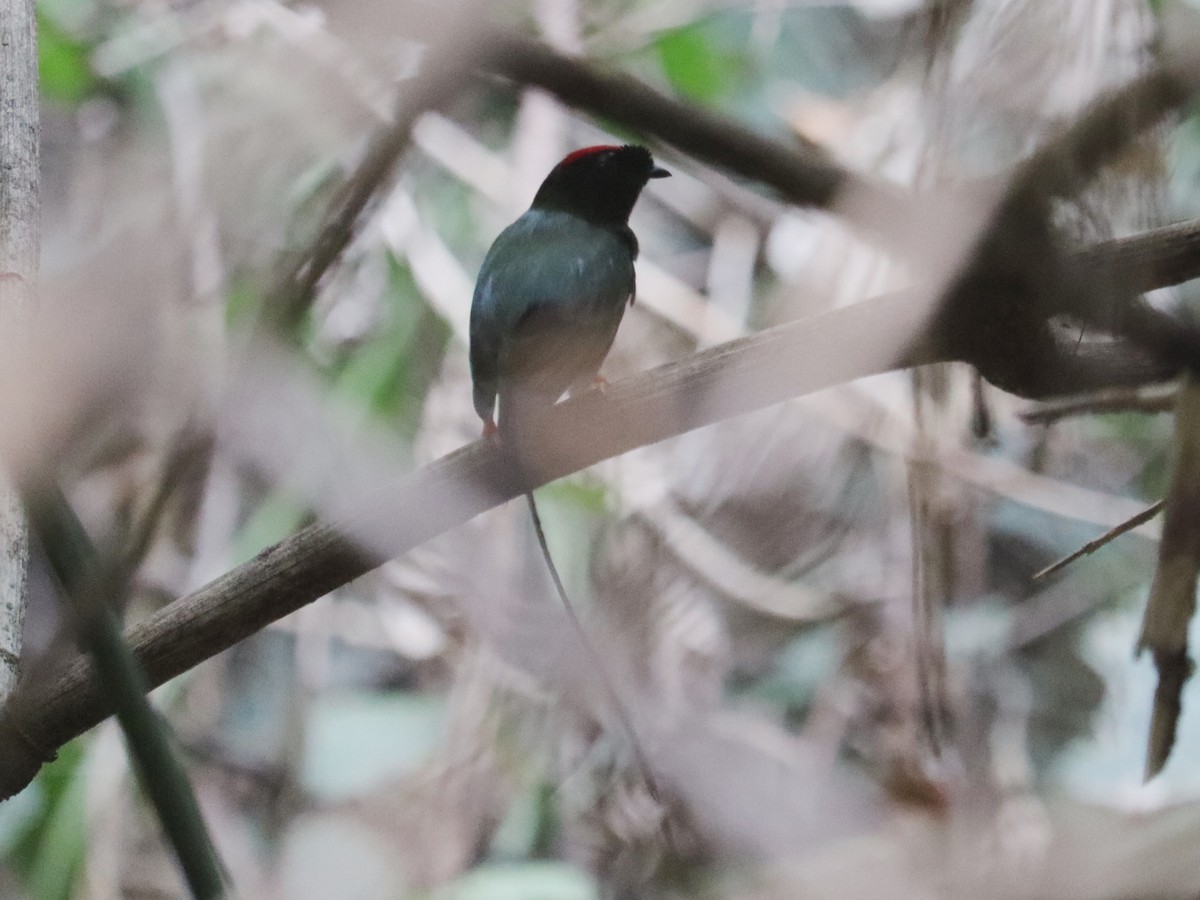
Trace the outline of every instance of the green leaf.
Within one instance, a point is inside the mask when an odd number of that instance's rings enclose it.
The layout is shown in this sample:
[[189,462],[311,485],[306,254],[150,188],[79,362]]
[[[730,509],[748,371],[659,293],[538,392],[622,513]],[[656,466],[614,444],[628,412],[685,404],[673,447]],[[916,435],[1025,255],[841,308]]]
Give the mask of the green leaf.
[[39,13],[37,19],[39,32],[38,41],[39,74],[41,91],[45,97],[69,106],[77,105],[96,91],[100,83],[91,68],[89,58],[91,48],[71,38],[51,20]]
[[39,800],[38,808],[43,814],[28,821],[29,828],[14,844],[9,859],[22,874],[29,896],[34,900],[69,900],[73,893],[87,847],[87,831],[85,813],[86,778],[84,768],[84,741],[75,740],[61,748],[57,759],[43,768],[36,780],[24,793],[35,792]]
[[673,87],[682,95],[704,102],[713,102],[731,93],[746,65],[746,59],[741,55],[716,49],[716,42],[710,35],[706,23],[698,22],[665,33],[658,38],[655,45],[663,71]]

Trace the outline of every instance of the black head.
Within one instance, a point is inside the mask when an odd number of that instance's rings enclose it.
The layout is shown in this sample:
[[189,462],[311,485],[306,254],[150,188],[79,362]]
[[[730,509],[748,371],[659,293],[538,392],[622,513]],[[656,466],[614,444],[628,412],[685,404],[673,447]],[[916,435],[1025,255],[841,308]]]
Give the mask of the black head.
[[616,146],[601,145],[577,150],[563,159],[546,178],[534,199],[533,208],[563,210],[600,224],[613,225],[625,224],[640,193],[650,178],[668,177],[670,173],[656,166],[650,153],[646,148],[634,145]]

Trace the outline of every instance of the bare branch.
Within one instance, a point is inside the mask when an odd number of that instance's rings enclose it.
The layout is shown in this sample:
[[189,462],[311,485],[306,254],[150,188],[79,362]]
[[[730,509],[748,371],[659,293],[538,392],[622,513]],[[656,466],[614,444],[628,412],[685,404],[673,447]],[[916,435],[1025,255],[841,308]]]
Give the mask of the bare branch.
[[1101,242],[1079,252],[1077,259],[1079,267],[1086,269],[1099,267],[1103,272],[1118,272],[1128,290],[1140,294],[1160,286],[1178,284],[1200,276],[1200,219],[1194,219],[1163,227],[1133,239],[1118,239]]
[[1079,549],[1035,573],[1031,580],[1035,582],[1040,581],[1061,570],[1073,562],[1100,549],[1117,538],[1135,529],[1152,519],[1163,509],[1164,501],[1158,501],[1140,513],[1104,533],[1099,537],[1085,544]]
[[602,72],[576,58],[566,56],[541,43],[513,33],[499,32],[488,39],[491,51],[482,66],[517,83],[544,88],[566,104],[658,138],[692,157],[774,188],[786,201],[803,206],[830,208],[839,194],[851,188],[879,203],[883,208],[893,209],[906,193],[853,173],[836,163],[826,151],[811,143],[786,144],[766,137],[702,107],[670,98],[628,76]]

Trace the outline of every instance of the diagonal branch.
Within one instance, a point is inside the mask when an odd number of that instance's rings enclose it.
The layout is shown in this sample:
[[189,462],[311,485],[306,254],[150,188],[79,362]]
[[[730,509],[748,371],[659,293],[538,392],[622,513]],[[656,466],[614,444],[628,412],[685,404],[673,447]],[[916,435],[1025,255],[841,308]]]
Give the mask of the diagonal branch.
[[[901,293],[807,320],[777,327],[610,385],[603,395],[595,391],[555,408],[536,459],[526,460],[536,486],[637,447],[825,387],[913,362],[888,353],[902,336],[921,327],[920,303]],[[388,556],[400,554],[522,493],[528,486],[511,459],[478,441],[431,464],[382,493],[379,504],[358,521],[337,528],[323,523],[309,526],[193,594],[174,603],[129,630],[127,640],[154,686],[180,674],[269,624],[368,571]],[[0,714],[0,799],[21,789],[59,745],[101,721],[111,710],[87,662],[77,657],[48,677],[22,685]],[[389,545],[366,552],[345,535],[390,535]]]
[[1022,411],[1018,414],[1023,422],[1030,425],[1051,425],[1069,417],[1119,412],[1135,412],[1149,414],[1169,412],[1174,409],[1177,389],[1175,384],[1144,389],[1140,388],[1105,390],[1090,394],[1050,401],[1033,408]]
[[[922,313],[932,301],[910,292],[878,298],[818,317],[769,329],[610,385],[604,395],[594,392],[560,405],[553,413],[552,436],[535,462],[540,485],[621,453],[800,395],[888,369],[931,361],[888,351],[922,326]],[[162,684],[273,622],[358,577],[390,555],[398,555],[518,495],[525,489],[512,462],[477,442],[432,463],[387,491],[376,507],[340,529],[323,523],[309,526],[194,593],[179,600],[129,630],[127,638],[153,686]],[[65,661],[54,674],[21,687],[0,714],[0,799],[20,790],[59,746],[103,720],[109,712],[87,663],[78,658]],[[1138,266],[1157,272],[1156,258],[1177,258],[1178,241],[1190,241],[1191,229],[1176,229],[1105,243],[1086,251],[1093,259],[1134,260]],[[364,550],[346,535],[374,535],[391,534],[390,546]],[[1172,266],[1173,277],[1200,277],[1200,251],[1187,263]]]
[[706,108],[666,96],[630,76],[605,72],[531,39],[509,32],[497,32],[487,41],[490,51],[482,63],[482,67],[517,83],[543,88],[567,105],[620,124],[639,133],[654,136],[694,158],[775,189],[783,199],[796,205],[830,209],[839,195],[849,190],[869,198],[873,209],[897,212],[907,192],[845,169],[823,149],[810,142],[787,144],[764,136]]

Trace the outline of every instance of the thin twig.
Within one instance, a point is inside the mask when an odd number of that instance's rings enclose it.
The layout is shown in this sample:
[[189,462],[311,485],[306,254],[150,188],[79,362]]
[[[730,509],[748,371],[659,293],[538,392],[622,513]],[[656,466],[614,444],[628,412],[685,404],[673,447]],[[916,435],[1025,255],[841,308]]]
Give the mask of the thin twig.
[[1099,537],[1085,544],[1077,550],[1037,572],[1032,577],[1032,581],[1037,582],[1045,579],[1061,570],[1073,562],[1100,549],[1117,538],[1135,529],[1154,518],[1164,508],[1164,501],[1160,500],[1153,504],[1143,511],[1104,533]]
[[168,448],[148,501],[140,516],[135,517],[129,528],[121,555],[123,571],[133,572],[141,563],[149,551],[169,501],[182,482],[200,466],[211,452],[213,439],[211,434],[194,432],[190,426],[186,426],[175,437]]

